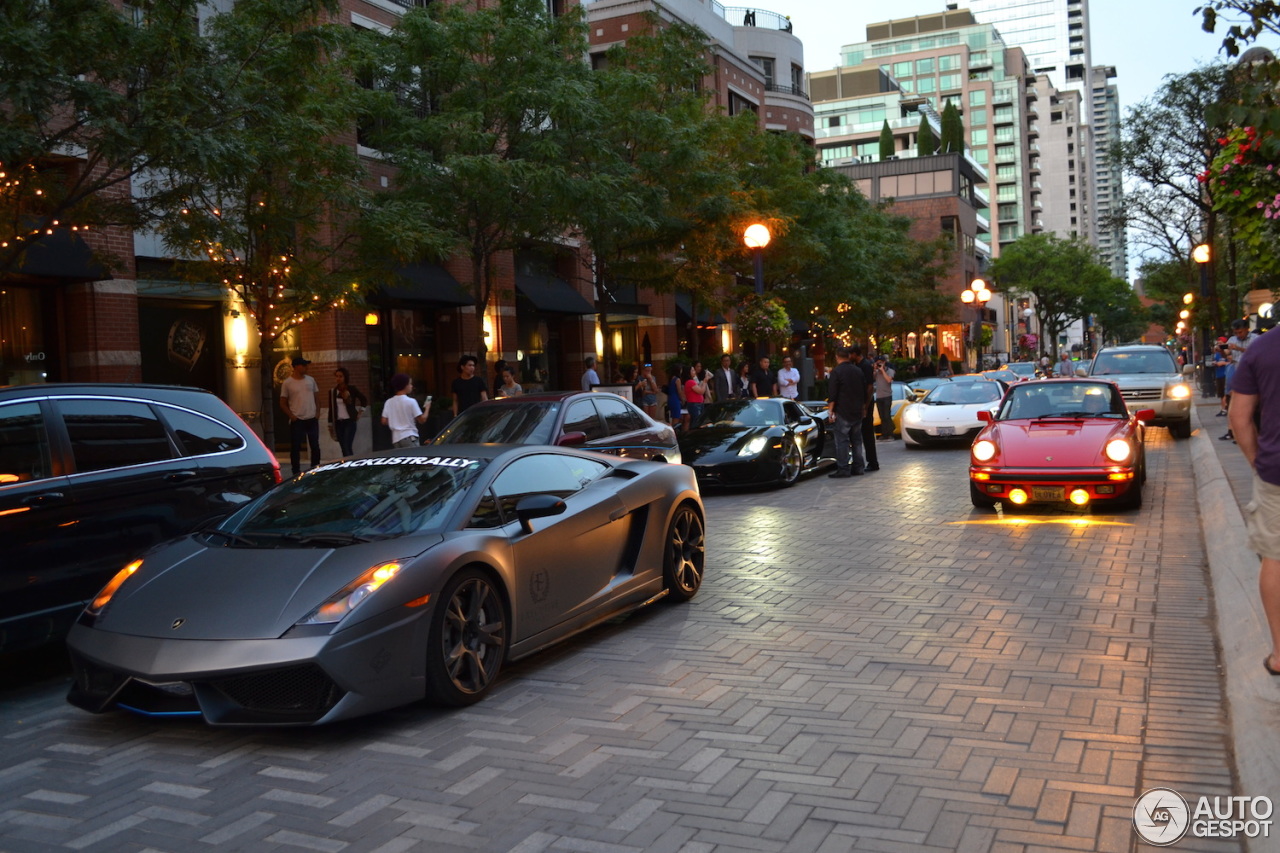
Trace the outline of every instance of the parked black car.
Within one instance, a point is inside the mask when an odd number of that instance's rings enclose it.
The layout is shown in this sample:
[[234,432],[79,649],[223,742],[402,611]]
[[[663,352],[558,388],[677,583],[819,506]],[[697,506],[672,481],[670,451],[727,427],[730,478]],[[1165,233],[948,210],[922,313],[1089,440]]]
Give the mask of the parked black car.
[[122,567],[155,544],[192,531],[231,512],[281,480],[277,461],[245,423],[215,395],[199,389],[147,385],[54,384],[0,388],[0,587],[0,652],[60,639],[89,600]]
[[672,427],[653,420],[631,403],[614,394],[606,392],[557,392],[533,394],[481,402],[467,409],[429,443],[433,445],[471,444],[506,444],[571,446],[625,457],[679,463],[681,453]]
[[710,486],[740,486],[766,484],[790,486],[804,473],[833,463],[833,449],[826,440],[825,417],[813,413],[796,402],[782,398],[734,399],[706,405],[701,419],[680,439],[683,461],[694,468],[699,484]]

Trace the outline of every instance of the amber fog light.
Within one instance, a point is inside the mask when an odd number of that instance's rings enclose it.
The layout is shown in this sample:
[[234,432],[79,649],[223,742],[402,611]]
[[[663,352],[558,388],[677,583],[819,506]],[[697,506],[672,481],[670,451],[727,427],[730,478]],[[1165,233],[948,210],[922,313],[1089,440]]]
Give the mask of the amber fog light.
[[1082,506],[1088,503],[1089,499],[1089,495],[1087,491],[1083,489],[1078,488],[1073,490],[1072,490],[1069,496],[1070,501],[1078,506]]
[[1018,488],[1010,490],[1008,497],[1011,502],[1018,505],[1025,504],[1028,500],[1028,494],[1024,489]]

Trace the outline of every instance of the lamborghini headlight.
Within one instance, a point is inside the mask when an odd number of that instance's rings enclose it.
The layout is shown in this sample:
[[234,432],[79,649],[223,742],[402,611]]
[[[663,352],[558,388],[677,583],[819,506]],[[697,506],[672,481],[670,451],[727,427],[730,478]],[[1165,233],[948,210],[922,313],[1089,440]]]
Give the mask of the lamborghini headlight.
[[366,571],[300,620],[299,625],[324,624],[332,624],[341,621],[363,601],[383,585],[393,579],[401,569],[401,561],[393,561],[374,566]]
[[1105,448],[1105,455],[1112,461],[1118,463],[1126,462],[1130,457],[1132,453],[1132,449],[1130,444],[1127,440],[1121,439],[1115,439],[1108,442]]
[[739,456],[752,456],[757,455],[762,452],[767,443],[767,438],[764,436],[755,436],[745,443],[738,453]]
[[980,462],[986,462],[992,459],[996,454],[997,449],[995,444],[988,440],[980,440],[973,445],[972,454],[975,459]]
[[142,565],[143,561],[139,559],[130,563],[123,568],[106,584],[85,610],[91,616],[97,616],[120,588],[137,570]]

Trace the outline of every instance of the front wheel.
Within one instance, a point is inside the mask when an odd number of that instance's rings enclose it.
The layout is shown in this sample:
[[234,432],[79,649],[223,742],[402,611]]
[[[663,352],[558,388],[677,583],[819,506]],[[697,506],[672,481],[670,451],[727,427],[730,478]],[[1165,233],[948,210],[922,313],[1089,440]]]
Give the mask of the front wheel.
[[779,484],[784,487],[789,487],[797,481],[804,467],[804,460],[802,451],[795,441],[783,438],[789,445],[782,458],[779,474]]
[[994,508],[996,501],[988,495],[980,490],[970,481],[970,491],[971,501],[974,506],[978,508],[985,508],[987,509]]
[[494,685],[506,654],[508,641],[508,616],[502,599],[490,576],[477,569],[466,569],[454,576],[444,588],[432,616],[427,647],[426,677],[429,697],[443,705],[464,706],[480,701]]
[[667,535],[664,558],[664,584],[671,598],[683,602],[693,598],[700,587],[704,573],[705,553],[704,526],[702,520],[692,506],[685,504],[678,509],[670,524]]
[[1192,428],[1190,419],[1189,418],[1184,421],[1177,422],[1169,425],[1168,429],[1171,435],[1177,439],[1185,439],[1190,437],[1192,433]]

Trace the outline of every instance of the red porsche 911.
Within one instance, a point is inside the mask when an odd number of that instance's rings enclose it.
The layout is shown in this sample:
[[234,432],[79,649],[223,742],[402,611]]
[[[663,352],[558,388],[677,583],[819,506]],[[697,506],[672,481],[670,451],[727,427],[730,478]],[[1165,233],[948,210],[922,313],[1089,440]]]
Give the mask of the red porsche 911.
[[1066,378],[1011,385],[995,414],[979,413],[986,423],[971,447],[970,489],[973,505],[988,508],[1002,501],[1018,506],[1029,504],[1068,504],[1082,507],[1105,504],[1124,509],[1141,507],[1145,475],[1144,422],[1155,417],[1152,409],[1129,412],[1116,385],[1105,381]]

